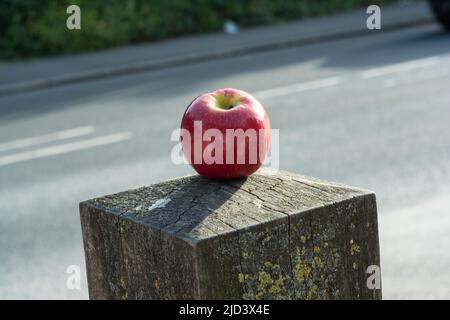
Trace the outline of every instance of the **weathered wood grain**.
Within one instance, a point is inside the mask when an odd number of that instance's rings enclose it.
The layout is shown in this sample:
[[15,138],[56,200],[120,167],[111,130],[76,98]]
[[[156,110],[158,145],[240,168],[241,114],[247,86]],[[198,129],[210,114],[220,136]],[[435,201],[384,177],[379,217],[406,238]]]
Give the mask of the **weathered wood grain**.
[[196,176],[184,177],[87,201],[79,204],[85,250],[90,298],[95,299],[381,299],[381,290],[369,290],[366,285],[366,268],[370,265],[379,265],[377,214],[375,196],[372,192],[284,172],[274,174],[260,173],[247,178],[228,181],[215,181]]

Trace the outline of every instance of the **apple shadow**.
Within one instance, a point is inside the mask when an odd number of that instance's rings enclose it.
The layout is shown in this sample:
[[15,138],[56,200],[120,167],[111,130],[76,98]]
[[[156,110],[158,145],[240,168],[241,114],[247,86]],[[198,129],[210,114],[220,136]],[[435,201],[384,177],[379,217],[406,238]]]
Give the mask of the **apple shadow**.
[[[203,177],[199,175],[187,176],[182,183],[175,190],[170,193],[170,197],[171,201],[167,208],[160,210],[159,216],[156,220],[159,225],[157,227],[168,233],[179,237],[192,239],[201,238],[207,233],[215,233],[215,231],[209,229],[201,223],[208,217],[215,214],[216,210],[226,204],[229,200],[246,182],[248,178],[222,179],[211,179]],[[203,230],[196,230],[200,225]],[[155,216],[152,214],[152,222]]]

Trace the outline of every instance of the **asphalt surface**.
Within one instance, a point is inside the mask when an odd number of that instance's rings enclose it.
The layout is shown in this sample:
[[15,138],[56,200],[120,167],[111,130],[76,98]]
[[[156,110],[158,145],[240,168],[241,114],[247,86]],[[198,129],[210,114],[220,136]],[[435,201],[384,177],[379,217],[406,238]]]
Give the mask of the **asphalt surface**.
[[[321,42],[337,38],[347,38],[369,33],[365,21],[367,15],[364,7],[347,12],[270,25],[242,29],[239,33],[232,36],[222,32],[181,37],[155,42],[137,44],[105,50],[37,59],[24,60],[0,66],[0,96],[29,90],[45,88],[72,83],[146,71],[213,60],[245,54],[295,46]],[[382,24],[385,31],[432,22],[434,17],[426,0],[416,1],[404,1],[382,6]]]
[[69,290],[66,286],[68,265],[77,265],[84,270],[84,261],[78,207],[79,201],[193,172],[189,167],[173,165],[170,156],[172,147],[171,134],[179,125],[183,111],[192,99],[202,92],[228,86],[239,88],[255,94],[267,108],[273,128],[280,128],[280,168],[294,172],[374,190],[378,198],[384,298],[450,298],[450,129],[450,35],[444,34],[436,24],[392,32],[375,31],[369,36],[255,54],[157,71],[63,86],[50,89],[0,97],[0,298],[47,298],[70,299],[87,298],[86,278],[82,273],[81,290]]

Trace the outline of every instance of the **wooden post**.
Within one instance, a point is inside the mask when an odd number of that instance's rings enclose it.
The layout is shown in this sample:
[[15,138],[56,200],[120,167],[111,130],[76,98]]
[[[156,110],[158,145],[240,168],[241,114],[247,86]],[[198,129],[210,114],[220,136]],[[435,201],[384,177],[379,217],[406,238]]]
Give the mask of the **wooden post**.
[[244,179],[225,181],[208,180],[199,176],[188,176],[83,202],[80,207],[90,298],[95,299],[381,299],[381,290],[367,288],[367,266],[380,264],[376,204],[374,193],[355,188],[284,172],[274,174],[256,174]]

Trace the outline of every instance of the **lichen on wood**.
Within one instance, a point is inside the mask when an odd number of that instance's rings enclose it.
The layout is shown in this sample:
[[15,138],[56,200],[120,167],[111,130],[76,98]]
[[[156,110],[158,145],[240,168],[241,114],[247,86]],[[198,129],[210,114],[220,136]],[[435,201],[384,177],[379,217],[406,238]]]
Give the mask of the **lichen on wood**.
[[79,204],[85,249],[90,297],[94,299],[329,299],[381,299],[381,290],[369,290],[366,285],[366,268],[370,265],[379,265],[377,218],[375,195],[369,191],[285,172],[269,174],[263,172],[244,179],[221,181],[210,180],[197,176],[189,176],[90,200]]

